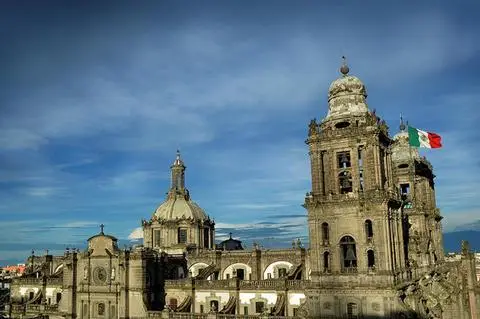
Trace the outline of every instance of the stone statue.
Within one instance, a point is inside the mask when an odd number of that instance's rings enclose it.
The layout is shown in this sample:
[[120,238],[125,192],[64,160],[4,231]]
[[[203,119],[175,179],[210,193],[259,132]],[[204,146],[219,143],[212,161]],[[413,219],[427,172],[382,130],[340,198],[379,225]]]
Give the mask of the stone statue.
[[469,242],[464,240],[462,240],[461,246],[461,250],[463,255],[468,255],[468,254],[470,250]]
[[297,248],[302,248],[302,245],[300,237],[299,239],[298,237],[296,242]]
[[309,125],[309,131],[308,136],[316,135],[317,133],[317,124],[315,119],[311,120],[311,121]]
[[210,306],[210,313],[216,313],[217,311],[217,307],[215,303],[213,301]]
[[408,308],[413,311],[416,311],[417,309],[417,300],[418,298],[416,294],[416,289],[415,285],[411,284],[413,285],[408,286],[405,292],[405,297],[403,301]]

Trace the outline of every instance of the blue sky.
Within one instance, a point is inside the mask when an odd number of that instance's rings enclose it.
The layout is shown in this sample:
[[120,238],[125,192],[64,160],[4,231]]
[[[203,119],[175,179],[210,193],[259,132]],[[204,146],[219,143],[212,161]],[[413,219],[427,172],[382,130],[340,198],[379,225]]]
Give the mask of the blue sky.
[[367,86],[369,107],[388,122],[392,136],[397,132],[400,112],[415,126],[442,134],[445,148],[423,152],[435,167],[438,205],[445,217],[444,228],[448,230],[476,221],[480,213],[480,160],[480,133],[479,22],[474,17],[480,10],[478,2],[425,1],[421,3],[402,1],[385,3],[380,1],[126,1],[104,2],[3,1],[0,5],[0,226],[0,264],[23,261],[32,248],[40,255],[46,249],[58,253],[68,246],[82,247],[89,236],[98,232],[100,223],[106,224],[106,231],[125,241],[163,200],[169,184],[169,168],[178,147],[187,166],[187,184],[193,198],[217,221],[217,233],[221,239],[231,231],[250,246],[253,239],[267,245],[276,242],[287,242],[306,235],[306,212],[301,206],[305,193],[310,190],[308,151],[304,143],[309,120],[326,116],[328,86],[337,76],[342,54],[347,56],[352,73],[362,79]]

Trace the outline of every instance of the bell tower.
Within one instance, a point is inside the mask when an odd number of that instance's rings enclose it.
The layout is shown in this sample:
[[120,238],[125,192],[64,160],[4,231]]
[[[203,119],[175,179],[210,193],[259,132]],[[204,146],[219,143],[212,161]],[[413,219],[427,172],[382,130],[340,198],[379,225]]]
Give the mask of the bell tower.
[[402,202],[402,210],[408,221],[405,231],[407,233],[406,242],[408,265],[411,267],[421,266],[419,267],[432,266],[444,259],[442,227],[441,224],[442,217],[439,210],[436,205],[435,187],[433,169],[431,163],[424,157],[420,156],[417,148],[409,145],[409,139],[406,127],[401,118],[400,131],[394,136],[391,148],[392,152],[393,169],[395,178],[395,186],[400,194]]
[[358,287],[370,285],[374,282],[392,282],[404,277],[405,265],[405,250],[403,240],[405,219],[402,215],[400,199],[394,183],[390,148],[391,141],[386,123],[378,117],[375,112],[368,109],[366,87],[360,79],[349,74],[350,70],[344,58],[343,64],[340,69],[341,76],[332,83],[329,89],[328,100],[329,107],[327,116],[319,124],[315,119],[310,122],[306,143],[309,147],[311,167],[312,189],[306,196],[304,207],[308,210],[308,218],[311,254],[311,279],[315,282],[321,282],[326,287],[334,287],[340,282],[349,282]]

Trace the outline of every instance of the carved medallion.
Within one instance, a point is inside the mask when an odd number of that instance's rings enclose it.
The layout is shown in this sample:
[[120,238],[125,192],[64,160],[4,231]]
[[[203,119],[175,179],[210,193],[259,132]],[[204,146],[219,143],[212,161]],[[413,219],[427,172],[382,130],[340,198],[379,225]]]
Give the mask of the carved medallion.
[[329,310],[327,309],[331,309],[331,305],[332,306],[330,302],[326,302],[323,304],[323,308]]
[[106,282],[107,278],[107,271],[102,267],[96,267],[93,272],[93,278],[95,283],[99,284],[103,284]]

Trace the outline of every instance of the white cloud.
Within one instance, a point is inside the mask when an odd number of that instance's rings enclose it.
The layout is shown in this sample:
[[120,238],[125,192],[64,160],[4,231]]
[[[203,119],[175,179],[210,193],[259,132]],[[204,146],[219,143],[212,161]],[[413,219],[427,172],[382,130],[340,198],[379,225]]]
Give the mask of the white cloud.
[[[342,20],[326,17],[327,28],[312,29],[306,25],[292,27],[273,39],[270,35],[279,33],[275,28],[245,35],[232,27],[219,28],[208,25],[183,26],[165,34],[145,35],[128,34],[135,42],[126,51],[116,50],[122,67],[97,58],[91,61],[83,58],[109,48],[111,40],[104,43],[83,39],[80,49],[72,42],[73,53],[66,50],[67,61],[75,60],[79,51],[82,57],[76,64],[78,72],[55,70],[56,62],[40,65],[38,61],[52,61],[52,49],[45,47],[24,52],[38,52],[38,59],[29,59],[25,66],[27,78],[42,75],[41,89],[29,88],[8,103],[13,112],[4,114],[0,120],[0,149],[8,151],[0,158],[11,166],[0,165],[0,181],[19,185],[22,195],[15,198],[6,193],[1,213],[29,212],[35,216],[61,214],[64,218],[101,211],[103,219],[125,217],[125,225],[148,215],[162,197],[156,195],[167,188],[168,165],[157,163],[163,153],[172,154],[177,147],[189,149],[191,156],[185,159],[196,169],[188,172],[187,182],[195,187],[191,195],[221,222],[216,225],[232,229],[273,230],[292,225],[281,233],[292,237],[303,228],[283,220],[277,224],[262,224],[261,214],[298,214],[306,212],[300,205],[310,186],[310,172],[307,149],[297,131],[306,127],[309,117],[319,117],[327,111],[326,95],[329,83],[338,75],[339,56],[347,54],[352,72],[376,90],[385,89],[385,96],[404,87],[424,99],[436,86],[432,77],[474,57],[479,50],[473,29],[459,29],[454,20],[435,11],[400,14],[389,21],[388,32],[369,23],[359,24],[353,29]],[[479,158],[471,145],[463,144],[466,123],[476,129],[478,97],[467,93],[478,89],[472,88],[454,95],[449,93],[434,103],[435,108],[411,106],[406,111],[416,112],[416,121],[442,117],[451,121],[451,130],[443,132],[446,150],[428,153],[436,169],[439,207],[445,208],[446,222],[454,221],[455,211],[475,211],[474,207],[458,209],[463,205],[475,206],[479,188],[476,169],[468,159]],[[75,160],[56,163],[58,155],[88,149]],[[8,236],[24,241],[34,241],[40,234],[11,232]],[[74,197],[62,202],[55,196],[68,194]],[[66,232],[59,232],[58,237],[73,241]],[[460,81],[457,73],[448,73],[447,77]],[[145,153],[151,158],[148,162],[138,160]],[[378,106],[385,113],[392,112],[388,106]],[[152,192],[153,179],[161,180]],[[58,75],[49,79],[43,76],[47,73]],[[425,111],[429,116],[419,116],[417,112]],[[24,231],[34,230],[34,226],[20,229]],[[464,222],[474,215],[465,214]],[[63,223],[53,219],[47,223]]]
[[25,193],[30,196],[39,197],[48,197],[57,194],[62,191],[62,188],[48,187],[30,187],[25,190]]
[[48,139],[28,129],[17,129],[11,128],[3,129],[2,130],[0,126],[0,149],[8,150],[37,148],[38,146],[46,143]]
[[141,227],[137,227],[128,235],[128,239],[132,240],[143,239],[143,228]]
[[[392,19],[393,26],[391,35],[379,34],[374,43],[356,35],[358,33],[367,34],[371,31],[360,25],[352,35],[349,25],[343,25],[313,34],[293,29],[280,40],[267,44],[261,34],[245,39],[232,28],[220,30],[204,26],[175,30],[175,36],[165,36],[164,41],[153,41],[148,37],[142,37],[131,49],[121,70],[129,76],[121,79],[92,65],[76,78],[76,91],[65,90],[64,83],[55,83],[42,93],[22,97],[22,105],[36,105],[36,110],[22,111],[2,124],[4,137],[0,143],[5,148],[33,148],[58,139],[103,136],[98,142],[105,149],[140,150],[209,142],[231,126],[240,131],[243,127],[234,120],[266,122],[271,115],[271,111],[292,113],[305,108],[312,102],[326,104],[326,90],[328,83],[334,79],[340,53],[336,46],[324,46],[346,36],[348,50],[352,58],[353,72],[381,85],[394,85],[438,70],[467,59],[478,51],[477,42],[472,40],[475,34],[460,30],[446,16],[433,12],[427,14],[423,12]],[[231,119],[227,126],[217,120],[225,116]],[[114,73],[119,70],[108,70]]]
[[257,210],[268,209],[275,208],[279,208],[289,206],[285,204],[259,203],[245,203],[243,204],[235,204],[225,205],[225,207],[230,208],[238,209]]

